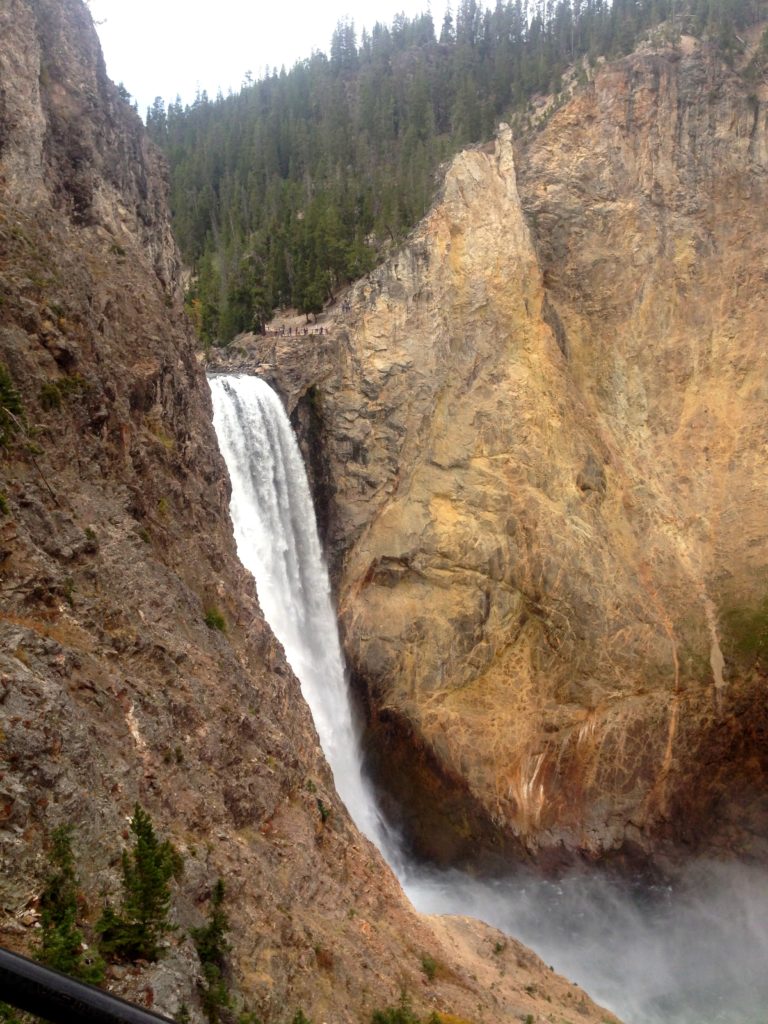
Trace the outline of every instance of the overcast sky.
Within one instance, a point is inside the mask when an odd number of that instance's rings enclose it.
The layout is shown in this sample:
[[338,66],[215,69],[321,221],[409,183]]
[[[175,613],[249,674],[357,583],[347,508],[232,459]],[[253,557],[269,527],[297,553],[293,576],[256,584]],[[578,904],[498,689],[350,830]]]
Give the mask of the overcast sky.
[[[388,25],[399,11],[411,16],[429,8],[428,0],[249,0],[217,0],[203,4],[195,0],[91,0],[90,8],[98,28],[110,78],[123,84],[138,102],[141,117],[157,95],[170,102],[179,94],[185,103],[192,101],[198,88],[214,96],[219,88],[238,90],[248,69],[259,78],[266,67],[290,67],[297,61],[309,56],[313,50],[329,51],[331,36],[337,22],[346,15],[354,20],[359,39],[363,27],[371,28],[378,20]],[[438,33],[446,7],[446,0],[436,0],[431,7]]]

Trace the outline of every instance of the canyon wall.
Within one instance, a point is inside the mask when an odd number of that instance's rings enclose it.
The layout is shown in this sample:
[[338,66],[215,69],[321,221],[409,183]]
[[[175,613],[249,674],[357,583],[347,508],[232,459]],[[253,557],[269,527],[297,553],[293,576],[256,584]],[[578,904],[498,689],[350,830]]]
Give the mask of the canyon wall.
[[263,346],[262,356],[298,418],[315,424],[312,442],[328,499],[328,545],[339,585],[341,623],[352,673],[370,707],[371,768],[419,851],[443,861],[514,855],[552,865],[582,857],[664,863],[698,851],[766,855],[766,607],[768,555],[768,454],[765,326],[768,309],[767,97],[698,42],[685,37],[677,46],[640,52],[606,65],[538,130],[517,143],[502,125],[495,144],[464,152],[452,162],[437,202],[401,250],[350,291],[351,313],[337,318],[319,375]]
[[[443,1010],[492,1022],[573,1005],[574,990],[522,947],[471,921],[418,919],[373,847],[357,833],[340,803],[300,690],[257,606],[252,581],[237,562],[228,511],[229,486],[211,424],[210,396],[181,304],[178,257],[168,224],[166,171],[136,117],[107,78],[90,15],[81,0],[7,0],[0,16],[0,943],[23,952],[35,948],[52,831],[69,822],[80,881],[79,915],[89,940],[104,899],[119,896],[120,856],[130,839],[127,822],[138,801],[183,856],[184,874],[173,894],[174,934],[160,963],[109,966],[108,987],[171,1015],[185,1003],[199,1022],[201,969],[188,928],[204,924],[217,878],[227,884],[231,972],[226,979],[239,1008],[250,1007],[264,1022],[289,1022],[299,1008],[315,1020],[360,1021],[408,991],[416,1011]],[[436,962],[432,981],[422,967],[425,954]],[[585,1000],[587,1020],[607,1016]]]

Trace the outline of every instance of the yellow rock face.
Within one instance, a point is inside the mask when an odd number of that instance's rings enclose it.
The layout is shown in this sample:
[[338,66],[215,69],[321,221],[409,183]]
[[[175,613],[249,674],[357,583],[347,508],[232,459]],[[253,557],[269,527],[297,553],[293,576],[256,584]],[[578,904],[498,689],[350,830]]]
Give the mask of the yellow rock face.
[[[759,609],[768,591],[768,308],[767,152],[765,107],[750,100],[736,75],[691,48],[633,57],[603,69],[536,137],[518,148],[516,172],[511,133],[502,125],[495,146],[458,155],[437,202],[402,251],[357,286],[327,379],[316,388],[333,495],[331,548],[341,553],[341,614],[352,671],[369,694],[375,712],[426,750],[432,775],[463,780],[493,842],[510,842],[546,858],[563,849],[600,857],[613,851],[668,852],[680,841],[761,851],[765,827],[765,625]],[[420,768],[409,782],[418,803]]]

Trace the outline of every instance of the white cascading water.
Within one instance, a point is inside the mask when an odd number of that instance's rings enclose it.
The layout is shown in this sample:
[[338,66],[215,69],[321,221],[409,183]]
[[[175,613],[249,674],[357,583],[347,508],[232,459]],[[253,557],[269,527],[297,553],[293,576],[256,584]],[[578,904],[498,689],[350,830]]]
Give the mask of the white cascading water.
[[326,568],[317,531],[313,505],[302,458],[294,433],[280,400],[267,383],[253,376],[215,376],[210,379],[214,410],[214,425],[232,482],[231,513],[240,562],[254,575],[261,608],[301,685],[338,792],[359,829],[379,847],[392,865],[398,849],[378,812],[376,804],[363,777],[359,735],[353,717]]
[[299,680],[339,793],[360,830],[379,846],[417,908],[425,912],[467,914],[483,919],[518,937],[629,1024],[768,1024],[768,886],[763,869],[719,864],[696,864],[674,889],[634,887],[599,875],[573,875],[554,884],[517,871],[501,881],[482,881],[456,871],[439,871],[408,861],[377,810],[375,798],[363,775],[359,733],[355,725],[312,502],[301,455],[281,402],[265,382],[248,376],[211,377],[215,428],[232,483],[231,512],[240,559],[254,576],[262,609]]

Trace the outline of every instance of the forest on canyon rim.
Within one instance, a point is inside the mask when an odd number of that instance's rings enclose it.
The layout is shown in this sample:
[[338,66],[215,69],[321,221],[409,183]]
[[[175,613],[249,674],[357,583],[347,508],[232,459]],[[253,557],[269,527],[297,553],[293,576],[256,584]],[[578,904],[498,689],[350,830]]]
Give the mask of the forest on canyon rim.
[[[435,26],[429,13],[410,19],[401,15],[391,26],[378,24],[358,41],[352,21],[339,24],[327,55],[320,51],[287,71],[275,69],[262,81],[245,84],[237,95],[210,97],[203,92],[190,107],[158,100],[147,112],[147,129],[170,160],[174,232],[193,277],[188,306],[204,343],[228,342],[237,332],[260,328],[278,306],[292,306],[306,313],[319,312],[341,286],[370,270],[382,253],[405,237],[427,210],[436,192],[439,166],[462,147],[490,139],[500,119],[511,124],[518,134],[537,128],[577,86],[585,84],[597,61],[627,54],[646,36],[673,41],[683,33],[701,38],[732,65],[745,46],[740,34],[765,17],[765,5],[751,0],[697,0],[679,5],[673,0],[506,2],[487,9],[473,0],[461,0],[454,19],[448,11],[442,26]],[[764,79],[768,49],[767,39],[742,73],[753,88]],[[545,107],[531,101],[546,96],[552,99]]]

